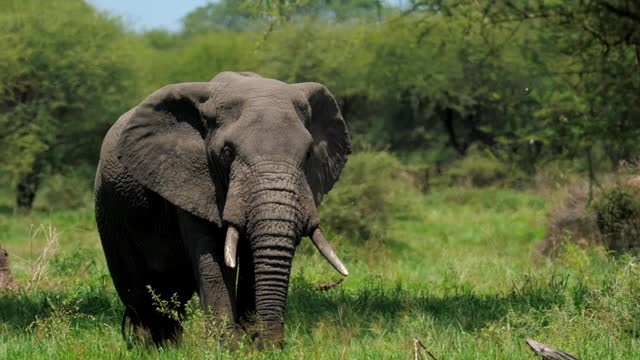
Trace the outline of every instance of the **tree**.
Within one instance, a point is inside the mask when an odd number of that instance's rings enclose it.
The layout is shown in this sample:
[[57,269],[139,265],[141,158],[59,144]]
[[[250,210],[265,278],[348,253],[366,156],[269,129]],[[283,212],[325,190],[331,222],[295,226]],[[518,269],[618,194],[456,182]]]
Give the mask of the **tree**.
[[135,73],[132,47],[119,21],[97,12],[82,0],[55,0],[47,2],[32,0],[8,0],[0,16],[0,46],[3,50],[0,54],[0,115],[0,168],[6,181],[17,185],[17,207],[30,209],[42,173],[70,165],[96,162],[102,135],[119,113],[131,103],[135,89]]
[[189,36],[225,30],[237,32],[246,31],[256,31],[265,29],[277,22],[286,22],[294,20],[299,20],[305,17],[319,19],[327,23],[341,23],[368,22],[374,20],[380,20],[386,15],[392,13],[397,9],[388,6],[381,0],[301,0],[287,1],[281,0],[269,1],[255,0],[251,1],[241,0],[221,0],[217,2],[211,2],[192,11],[183,18],[183,34]]

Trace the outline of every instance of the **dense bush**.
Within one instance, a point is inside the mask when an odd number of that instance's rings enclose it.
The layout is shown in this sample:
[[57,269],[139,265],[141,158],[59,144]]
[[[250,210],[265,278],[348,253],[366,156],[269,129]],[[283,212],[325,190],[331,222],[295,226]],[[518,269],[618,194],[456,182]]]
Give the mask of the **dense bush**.
[[491,154],[478,148],[474,147],[468,151],[467,155],[452,163],[443,171],[442,176],[435,180],[434,185],[453,186],[467,186],[478,187],[497,186],[506,185],[504,186],[518,187],[531,181],[521,170],[514,166],[502,161]]
[[621,253],[637,249],[640,245],[640,188],[627,182],[622,182],[604,190],[593,203],[593,208],[596,214],[596,219],[602,243],[609,249],[617,253]]
[[325,228],[339,235],[347,241],[360,242],[383,239],[389,226],[393,215],[406,211],[410,212],[412,195],[418,192],[412,178],[397,158],[386,152],[366,152],[355,154],[351,156],[337,184],[324,200],[320,210],[321,221]]
[[70,171],[52,175],[44,179],[42,189],[38,194],[35,201],[35,208],[56,209],[75,209],[85,207],[92,206],[93,202],[93,175],[90,168],[82,171]]
[[562,249],[565,242],[569,241],[580,246],[598,245],[615,254],[637,251],[640,246],[640,183],[637,175],[620,173],[615,181],[608,182],[602,189],[598,189],[590,195],[587,184],[573,184],[567,188],[564,198],[549,214],[546,240],[539,247],[540,252],[545,255],[557,255]]

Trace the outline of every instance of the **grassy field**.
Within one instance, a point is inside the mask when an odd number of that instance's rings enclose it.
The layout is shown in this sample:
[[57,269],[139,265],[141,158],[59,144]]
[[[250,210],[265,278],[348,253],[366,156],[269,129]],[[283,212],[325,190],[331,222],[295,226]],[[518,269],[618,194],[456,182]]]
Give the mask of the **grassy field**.
[[[637,359],[640,352],[640,271],[635,257],[611,258],[596,250],[569,249],[555,261],[535,258],[535,247],[544,238],[546,214],[552,203],[551,196],[491,188],[487,189],[446,189],[415,199],[410,211],[397,208],[386,240],[358,246],[337,238],[339,251],[352,274],[338,287],[321,293],[312,285],[337,279],[337,275],[308,242],[304,240],[296,256],[288,306],[285,350],[254,352],[247,344],[232,352],[219,349],[214,341],[203,334],[203,316],[195,309],[185,320],[185,334],[180,344],[160,349],[141,346],[127,349],[119,333],[122,308],[112,286],[100,248],[91,207],[77,210],[36,211],[29,215],[14,215],[8,206],[0,203],[0,244],[10,251],[14,275],[23,290],[0,294],[0,359],[144,358],[185,359],[207,358],[216,359],[254,358],[259,359],[413,359],[413,337],[418,337],[440,359],[534,359],[524,341],[527,336],[577,355],[581,359]],[[52,237],[58,240],[57,250],[47,261],[37,260]]]

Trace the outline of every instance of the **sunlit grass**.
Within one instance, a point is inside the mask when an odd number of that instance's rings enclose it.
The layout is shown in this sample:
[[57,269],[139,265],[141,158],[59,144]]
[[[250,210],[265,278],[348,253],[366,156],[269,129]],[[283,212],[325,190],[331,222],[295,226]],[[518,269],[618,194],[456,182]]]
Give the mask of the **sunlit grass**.
[[30,276],[29,262],[35,259],[44,245],[43,239],[29,237],[29,224],[53,224],[61,233],[59,254],[51,261],[46,281],[39,289],[0,295],[0,358],[18,359],[133,358],[200,358],[233,359],[249,357],[259,359],[407,359],[413,356],[412,338],[418,336],[440,359],[517,359],[533,358],[524,342],[524,337],[531,337],[577,355],[581,359],[635,359],[640,351],[639,324],[640,271],[635,258],[611,259],[600,251],[571,248],[555,261],[534,258],[535,245],[544,238],[545,216],[551,200],[523,192],[495,189],[448,189],[424,196],[410,216],[398,216],[391,226],[389,239],[371,244],[351,245],[343,239],[338,239],[340,253],[352,274],[338,287],[324,292],[315,289],[314,284],[339,278],[305,239],[295,259],[287,316],[286,349],[256,352],[247,344],[241,344],[238,350],[222,350],[201,331],[202,314],[195,310],[185,321],[186,331],[181,343],[161,349],[139,346],[127,350],[120,334],[121,306],[108,276],[96,233],[91,209],[35,213],[29,216],[0,215],[0,234],[3,246],[25,260],[11,258],[19,283]]

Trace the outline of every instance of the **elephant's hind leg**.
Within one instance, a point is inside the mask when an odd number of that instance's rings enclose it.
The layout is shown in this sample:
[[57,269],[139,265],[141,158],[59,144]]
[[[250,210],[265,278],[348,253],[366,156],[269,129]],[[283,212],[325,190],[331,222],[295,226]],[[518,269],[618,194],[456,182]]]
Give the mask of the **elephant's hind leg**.
[[[175,340],[180,334],[182,329],[180,320],[185,310],[185,305],[191,298],[195,290],[193,275],[189,266],[174,267],[172,271],[155,271],[147,265],[146,258],[135,245],[135,241],[140,242],[140,236],[128,229],[126,225],[118,219],[107,219],[103,214],[99,214],[99,223],[110,225],[100,227],[100,233],[107,262],[115,287],[126,309],[125,314],[125,324],[128,317],[133,327],[133,334],[124,327],[125,339],[143,340],[147,333],[155,344],[160,344],[168,340]],[[176,256],[176,263],[179,263],[179,256]],[[166,305],[162,307],[163,301],[167,301]]]
[[123,299],[126,307],[125,315],[130,318],[136,334],[141,335],[149,334],[152,340],[157,346],[169,341],[177,340],[182,331],[182,322],[185,312],[185,307],[194,292],[194,285],[189,281],[191,274],[180,275],[155,273],[148,280],[148,284],[138,283],[136,291],[137,295]]

